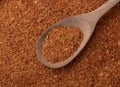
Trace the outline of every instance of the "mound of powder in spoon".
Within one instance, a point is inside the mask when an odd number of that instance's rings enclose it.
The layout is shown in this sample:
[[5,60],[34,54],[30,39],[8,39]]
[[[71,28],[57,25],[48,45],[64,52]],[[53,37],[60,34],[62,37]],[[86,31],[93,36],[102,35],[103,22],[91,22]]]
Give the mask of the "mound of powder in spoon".
[[55,63],[61,62],[65,60],[74,54],[74,53],[78,48],[79,47],[81,42],[83,38],[83,35],[79,28],[75,28],[66,26],[59,26],[61,27],[57,27],[49,32],[45,39],[44,43],[43,41],[42,49],[42,53],[45,57],[45,58],[48,62]]

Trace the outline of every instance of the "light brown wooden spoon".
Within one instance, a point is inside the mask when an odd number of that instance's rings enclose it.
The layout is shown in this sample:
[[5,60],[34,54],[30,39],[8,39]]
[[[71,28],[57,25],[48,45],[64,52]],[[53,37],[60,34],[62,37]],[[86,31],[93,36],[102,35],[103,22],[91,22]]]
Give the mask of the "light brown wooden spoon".
[[[53,68],[60,68],[66,65],[72,61],[81,51],[85,46],[90,38],[92,34],[99,19],[107,12],[119,2],[120,0],[108,0],[107,2],[97,9],[91,12],[83,14],[72,16],[65,18],[59,21],[51,26],[43,32],[39,39],[36,47],[36,51],[37,55],[40,60],[41,63],[48,67]],[[42,42],[43,42],[45,38],[48,33],[49,32],[54,28],[58,26],[64,26],[79,27],[84,35],[83,34],[83,39],[77,51],[74,52],[74,54],[64,61],[59,63],[55,63],[53,64],[45,60],[44,56],[43,56],[41,51],[42,47]]]

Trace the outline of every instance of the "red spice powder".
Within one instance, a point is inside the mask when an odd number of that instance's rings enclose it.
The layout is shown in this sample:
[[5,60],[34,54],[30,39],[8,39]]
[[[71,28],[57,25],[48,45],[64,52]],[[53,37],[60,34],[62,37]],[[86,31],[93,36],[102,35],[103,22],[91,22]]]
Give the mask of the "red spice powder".
[[58,69],[52,69],[48,68],[41,64],[39,60],[36,55],[35,49],[38,38],[44,30],[52,24],[61,19],[73,15],[92,11],[102,5],[102,4],[108,0],[0,0],[0,87],[8,87],[12,86],[13,87],[120,87],[120,44],[119,46],[120,40],[120,3],[108,12],[105,16],[100,19],[94,32],[90,40],[82,52],[68,65],[62,68]]
[[83,38],[83,35],[80,29],[81,28],[77,28],[65,26],[61,26],[57,27],[50,31],[46,37],[42,45],[42,53],[47,61],[53,63],[57,63],[65,61],[66,59],[73,55],[75,51],[77,51]]

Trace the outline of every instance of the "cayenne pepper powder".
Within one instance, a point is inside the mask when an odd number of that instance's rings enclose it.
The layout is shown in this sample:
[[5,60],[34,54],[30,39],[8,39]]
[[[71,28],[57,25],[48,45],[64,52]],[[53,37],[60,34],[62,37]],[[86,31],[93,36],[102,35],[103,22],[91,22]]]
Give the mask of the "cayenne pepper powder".
[[45,58],[48,62],[55,63],[62,62],[68,58],[73,55],[73,53],[77,50],[80,45],[81,42],[83,38],[83,35],[79,28],[70,27],[66,26],[62,26],[54,28],[52,31],[50,31],[46,37],[44,43],[43,41],[42,49],[42,53],[45,57]]

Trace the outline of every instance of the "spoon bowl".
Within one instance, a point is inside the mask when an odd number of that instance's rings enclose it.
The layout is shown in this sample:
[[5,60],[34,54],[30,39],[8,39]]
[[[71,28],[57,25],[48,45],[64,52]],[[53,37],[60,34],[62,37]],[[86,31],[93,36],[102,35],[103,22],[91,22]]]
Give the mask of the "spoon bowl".
[[[70,16],[72,17],[64,18],[64,19],[59,21],[51,26],[45,31],[43,32],[38,41],[37,48],[37,54],[40,59],[41,63],[47,66],[48,67],[54,68],[58,68],[62,67],[66,65],[74,59],[80,52],[84,47],[88,41],[92,32],[91,33],[91,28],[89,24],[86,22],[80,19],[80,16]],[[44,56],[43,56],[41,51],[42,47],[42,43],[47,35],[48,33],[49,32],[56,27],[58,27],[59,26],[67,26],[80,28],[81,32],[83,33],[83,37],[84,37],[78,49],[78,50],[75,51],[74,54],[64,61],[63,62],[55,63],[53,64],[45,60]]]

